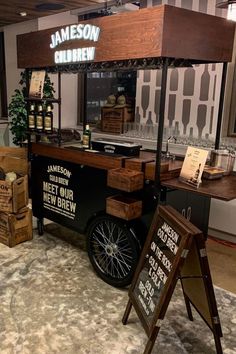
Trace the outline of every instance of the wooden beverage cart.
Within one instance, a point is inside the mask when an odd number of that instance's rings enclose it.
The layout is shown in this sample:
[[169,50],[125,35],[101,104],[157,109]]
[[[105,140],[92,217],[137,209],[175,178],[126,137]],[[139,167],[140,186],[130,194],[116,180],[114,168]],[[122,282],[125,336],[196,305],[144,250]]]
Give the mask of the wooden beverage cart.
[[[103,280],[115,286],[125,286],[130,283],[135,271],[144,240],[154,212],[159,203],[174,205],[179,210],[191,208],[191,221],[207,235],[209,210],[211,197],[227,200],[236,198],[236,176],[229,176],[219,181],[204,182],[198,190],[177,182],[181,165],[179,161],[163,163],[161,157],[167,75],[169,67],[180,67],[205,63],[224,63],[221,98],[216,141],[216,149],[219,145],[221,118],[227,62],[231,61],[234,36],[234,24],[224,19],[165,5],[133,12],[102,17],[72,25],[19,35],[17,39],[18,67],[27,69],[27,73],[33,70],[43,69],[58,76],[58,98],[52,101],[59,106],[57,143],[53,144],[43,143],[38,140],[42,134],[30,133],[36,136],[36,142],[29,141],[29,154],[31,161],[31,182],[33,214],[38,220],[38,232],[43,234],[43,218],[47,218],[58,223],[86,234],[88,254],[94,269]],[[159,125],[156,152],[135,151],[136,156],[130,156],[85,150],[74,146],[64,146],[61,142],[60,132],[61,124],[61,73],[70,73],[120,70],[138,70],[143,69],[162,69],[162,83],[159,113]]]

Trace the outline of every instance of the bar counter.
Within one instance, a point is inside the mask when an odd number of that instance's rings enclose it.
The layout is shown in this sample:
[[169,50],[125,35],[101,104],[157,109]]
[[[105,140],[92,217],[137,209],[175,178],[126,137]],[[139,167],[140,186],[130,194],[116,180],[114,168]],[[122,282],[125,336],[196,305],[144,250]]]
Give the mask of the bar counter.
[[[95,152],[74,147],[66,146],[57,147],[57,146],[39,143],[32,143],[32,153],[38,155],[84,165],[100,169],[106,170],[125,167],[125,168],[144,172],[144,178],[147,180],[154,181],[155,177],[155,159],[156,155],[154,152],[144,151],[140,151],[140,156],[130,157],[100,152]],[[179,181],[178,177],[182,166],[182,161],[176,160],[168,162],[164,160],[161,165],[162,167],[161,179],[162,185],[171,189],[175,189],[184,191],[188,191],[200,195],[225,201],[229,201],[236,198],[236,175],[225,176],[216,180],[207,180],[203,179],[202,183],[198,189]]]
[[[130,169],[144,172],[144,177],[149,180],[154,181],[155,175],[155,161],[156,155],[154,152],[140,151],[139,156],[131,157],[129,156],[117,155],[101,152],[95,152],[72,146],[63,146],[59,147],[54,145],[50,145],[41,143],[32,143],[32,147],[31,152],[34,154],[70,162],[77,164],[82,164],[88,166],[106,170],[124,167]],[[169,179],[178,176],[182,165],[182,161],[170,161],[172,162],[162,161],[162,169],[161,180]]]

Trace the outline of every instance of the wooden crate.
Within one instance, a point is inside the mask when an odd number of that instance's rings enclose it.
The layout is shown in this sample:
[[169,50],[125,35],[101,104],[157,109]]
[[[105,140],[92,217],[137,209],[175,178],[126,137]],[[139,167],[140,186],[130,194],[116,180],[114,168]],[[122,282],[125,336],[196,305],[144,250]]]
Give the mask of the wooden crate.
[[28,169],[27,150],[26,148],[8,147],[0,147],[0,165],[2,169],[3,169],[5,173],[8,172],[12,171],[18,174],[23,175],[27,175],[28,173]]
[[32,239],[32,210],[26,207],[22,209],[16,214],[0,213],[0,242],[10,247],[12,247],[22,242]]
[[145,167],[146,163],[148,163],[154,161],[154,159],[152,158],[146,158],[136,157],[138,158],[133,157],[135,158],[130,158],[126,160],[125,161],[125,168],[132,170],[139,171],[145,171]]
[[144,180],[144,173],[142,172],[137,171],[124,168],[120,168],[116,169],[112,169],[108,170],[108,174],[107,183],[108,186],[114,188],[127,192],[131,192],[139,190],[143,188]]
[[115,133],[120,134],[120,133],[124,133],[125,128],[125,124],[126,122],[130,122],[134,120],[134,113],[132,109],[133,108],[128,107],[116,108],[112,108],[102,107],[101,112],[101,130],[105,132]]
[[109,197],[106,200],[106,210],[107,214],[109,214],[125,220],[131,220],[137,218],[139,218],[142,214],[142,201],[140,200],[136,200],[136,199],[120,195]]
[[[161,181],[162,181],[174,178],[179,176],[183,162],[181,161],[179,161],[175,160],[177,161],[161,162],[161,177],[160,175]],[[155,180],[155,176],[156,162],[150,162],[145,165],[145,179],[152,180],[154,181]]]
[[28,203],[28,176],[24,175],[26,176],[20,177],[13,182],[9,182],[2,180],[0,180],[0,212],[15,213],[17,213],[21,208],[25,207]]

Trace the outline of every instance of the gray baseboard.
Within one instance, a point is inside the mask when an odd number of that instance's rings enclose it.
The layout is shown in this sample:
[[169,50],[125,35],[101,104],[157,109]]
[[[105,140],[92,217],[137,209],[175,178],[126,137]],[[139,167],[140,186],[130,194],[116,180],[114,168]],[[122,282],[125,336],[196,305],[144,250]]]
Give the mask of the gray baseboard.
[[236,235],[235,235],[221,231],[214,229],[209,227],[208,232],[208,234],[214,237],[227,241],[231,242],[236,244]]

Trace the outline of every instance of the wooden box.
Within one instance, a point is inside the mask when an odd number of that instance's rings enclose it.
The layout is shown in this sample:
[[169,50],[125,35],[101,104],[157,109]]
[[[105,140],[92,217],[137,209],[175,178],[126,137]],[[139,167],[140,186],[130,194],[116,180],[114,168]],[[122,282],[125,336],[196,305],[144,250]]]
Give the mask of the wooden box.
[[106,200],[106,213],[120,218],[126,220],[130,220],[141,217],[142,211],[142,201],[120,195],[109,197]]
[[0,242],[10,247],[12,247],[24,241],[32,239],[32,210],[26,207],[22,209],[16,214],[0,213]]
[[105,132],[115,133],[120,134],[124,132],[125,130],[125,125],[124,123],[133,121],[134,120],[134,116],[133,109],[130,107],[114,108],[102,107],[101,112],[101,130]]
[[143,188],[144,180],[144,173],[124,168],[120,168],[116,169],[112,169],[108,170],[108,174],[107,183],[108,186],[114,188],[127,192],[131,192],[139,190]]
[[18,174],[23,175],[27,175],[28,173],[27,149],[23,148],[15,147],[0,147],[0,165],[2,169],[3,169],[5,173],[12,171]]
[[[176,161],[162,161],[161,164],[161,177],[160,175],[161,181],[163,181],[169,179],[175,178],[179,176],[183,162],[175,160]],[[155,176],[156,162],[150,162],[145,165],[145,179],[152,180],[154,181],[155,180]]]
[[17,213],[21,208],[25,207],[28,203],[28,176],[18,177],[14,182],[9,182],[2,180],[0,180],[0,212],[15,213]]

